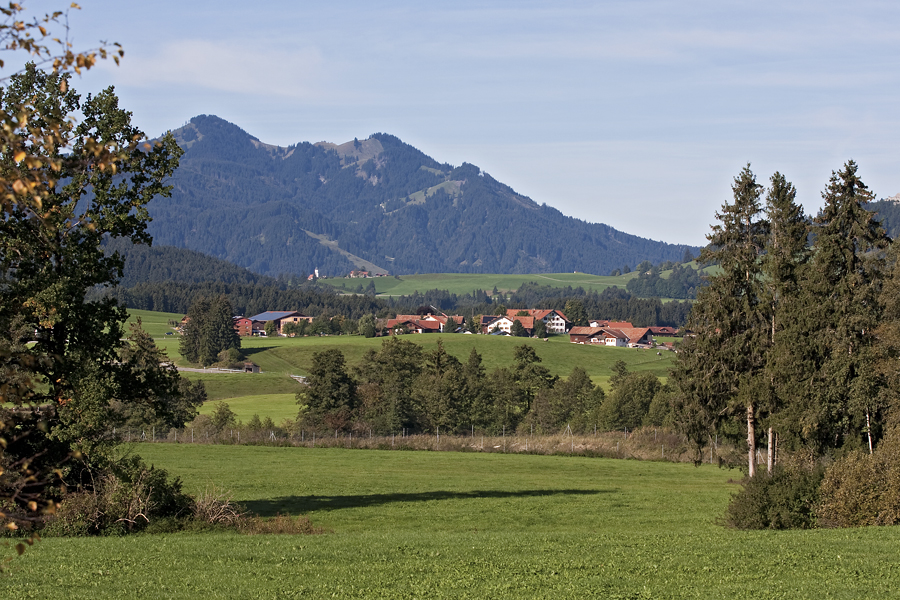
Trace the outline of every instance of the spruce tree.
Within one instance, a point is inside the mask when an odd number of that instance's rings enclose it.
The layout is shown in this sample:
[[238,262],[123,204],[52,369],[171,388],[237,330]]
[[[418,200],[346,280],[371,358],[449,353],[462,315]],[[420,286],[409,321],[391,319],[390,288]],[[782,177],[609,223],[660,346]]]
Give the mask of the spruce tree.
[[800,285],[799,278],[800,270],[808,260],[810,255],[807,241],[809,226],[802,207],[796,203],[796,188],[781,174],[776,172],[770,179],[771,184],[766,197],[766,214],[769,225],[769,233],[762,264],[765,298],[769,316],[768,353],[766,364],[768,386],[761,387],[764,395],[760,400],[761,407],[768,415],[768,451],[767,470],[771,473],[774,468],[778,411],[792,399],[784,388],[784,376],[790,377],[796,367],[793,363],[795,340],[781,333],[790,319],[791,304],[796,300]]
[[676,419],[700,451],[704,442],[702,427],[715,426],[724,416],[737,413],[738,409],[746,415],[749,475],[755,475],[756,434],[755,429],[759,394],[763,376],[768,318],[763,299],[760,258],[765,246],[768,224],[760,219],[762,190],[748,164],[733,181],[733,204],[726,203],[716,217],[718,222],[707,237],[709,244],[701,253],[700,262],[718,264],[719,274],[711,278],[710,285],[701,289],[687,327],[698,335],[686,342],[673,374],[682,396],[676,407],[680,409]]
[[790,312],[782,335],[793,345],[790,373],[782,369],[787,394],[794,400],[783,421],[793,424],[797,440],[818,450],[857,443],[865,437],[868,444],[872,444],[871,432],[880,413],[879,396],[883,383],[876,373],[874,352],[875,330],[882,318],[881,306],[878,301],[885,269],[885,252],[891,243],[876,217],[864,207],[875,198],[858,176],[856,162],[848,161],[840,171],[834,172],[823,194],[824,206],[813,222],[812,258],[802,271],[799,294]]

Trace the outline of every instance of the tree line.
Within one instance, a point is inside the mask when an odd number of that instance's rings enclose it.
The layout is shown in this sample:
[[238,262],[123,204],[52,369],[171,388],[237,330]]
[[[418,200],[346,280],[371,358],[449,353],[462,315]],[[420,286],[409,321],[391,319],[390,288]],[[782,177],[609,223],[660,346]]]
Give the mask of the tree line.
[[609,395],[593,383],[583,368],[576,366],[565,380],[551,375],[532,346],[526,344],[515,347],[512,365],[487,372],[482,363],[482,357],[473,347],[465,363],[447,352],[439,339],[435,350],[427,351],[421,346],[394,336],[384,341],[379,350],[370,349],[357,365],[348,365],[342,352],[336,348],[314,353],[306,389],[298,394],[299,412],[297,426],[308,431],[360,431],[384,434],[407,432],[443,433],[462,433],[473,430],[494,434],[530,431],[537,433],[556,433],[568,427],[577,434],[596,429],[607,430],[671,423],[670,392],[654,375],[647,373],[629,373],[621,360],[616,364]]
[[[864,473],[860,466],[851,477],[843,457],[876,454],[880,440],[888,443],[900,418],[900,368],[900,268],[898,249],[867,206],[874,196],[860,178],[856,162],[850,161],[832,175],[822,195],[825,206],[809,219],[796,201],[796,189],[783,175],[775,172],[765,190],[748,166],[733,181],[733,201],[722,206],[699,260],[718,264],[719,271],[699,293],[687,326],[697,335],[684,339],[670,380],[677,388],[674,405],[676,422],[700,452],[714,434],[746,438],[748,474],[755,481],[758,444],[763,441],[767,448],[767,468],[761,483],[745,487],[746,495],[733,505],[749,506],[764,495],[757,486],[781,486],[779,494],[789,496],[785,489],[808,490],[809,469],[798,469],[796,477],[776,477],[778,457],[785,455],[839,458],[840,469],[819,470],[819,480],[843,472],[846,482]],[[771,527],[777,520],[771,502],[760,500],[770,516],[761,520]],[[813,515],[812,492],[806,499],[795,497],[796,504]],[[827,501],[840,497],[832,484]],[[870,464],[872,460],[854,459],[857,466]],[[861,492],[886,497],[881,490]],[[862,503],[862,496],[846,495]]]

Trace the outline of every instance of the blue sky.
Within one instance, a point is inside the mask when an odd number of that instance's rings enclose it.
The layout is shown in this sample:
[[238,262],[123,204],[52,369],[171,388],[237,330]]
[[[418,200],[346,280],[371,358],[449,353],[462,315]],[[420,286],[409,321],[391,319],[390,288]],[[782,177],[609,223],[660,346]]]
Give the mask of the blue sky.
[[[113,84],[138,125],[152,136],[180,126],[197,114],[216,114],[268,143],[283,145],[304,141],[342,142],[380,132],[392,133],[443,163],[472,162],[518,192],[586,221],[606,223],[623,231],[675,243],[703,244],[716,210],[730,198],[730,181],[748,161],[763,183],[777,169],[795,184],[806,209],[815,211],[830,173],[852,157],[859,163],[862,177],[880,198],[900,193],[897,153],[900,142],[900,5],[895,2],[694,2],[686,1],[558,2],[280,2],[83,0],[69,18],[76,47],[89,47],[101,39],[121,42],[127,52],[121,66],[103,65],[76,82],[78,90],[91,91]],[[27,2],[30,12],[50,10],[57,4]]]

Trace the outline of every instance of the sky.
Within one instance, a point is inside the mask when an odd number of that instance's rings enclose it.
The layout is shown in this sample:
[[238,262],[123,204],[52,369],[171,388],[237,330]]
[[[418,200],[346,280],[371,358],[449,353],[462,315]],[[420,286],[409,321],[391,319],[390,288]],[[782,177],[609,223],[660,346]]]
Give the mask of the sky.
[[[849,159],[857,160],[860,175],[879,199],[900,193],[897,153],[900,142],[900,3],[883,1],[688,1],[637,0],[594,2],[541,1],[428,3],[399,1],[282,2],[82,0],[80,11],[69,11],[70,33],[76,49],[91,48],[100,40],[120,42],[126,51],[120,67],[108,60],[73,83],[78,90],[89,93],[113,84],[135,123],[151,137],[179,127],[198,114],[213,114],[234,123],[263,142],[285,146],[304,141],[343,142],[380,132],[391,133],[442,163],[470,162],[522,194],[572,216],[645,237],[680,244],[703,245],[716,211],[732,197],[730,183],[747,162],[764,185],[776,170],[792,181],[807,212],[817,212],[828,177]],[[33,15],[67,4],[29,1],[24,4]]]

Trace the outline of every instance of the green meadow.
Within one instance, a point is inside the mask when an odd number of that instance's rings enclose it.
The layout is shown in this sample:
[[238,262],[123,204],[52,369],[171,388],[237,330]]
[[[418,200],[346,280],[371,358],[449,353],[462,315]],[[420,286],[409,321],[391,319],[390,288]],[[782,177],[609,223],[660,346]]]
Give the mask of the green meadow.
[[[210,401],[202,412],[212,412],[212,401],[225,400],[241,419],[257,414],[264,419],[267,415],[280,424],[283,415],[297,416],[294,396],[301,386],[288,375],[309,375],[314,353],[329,349],[339,349],[351,365],[357,364],[369,349],[379,350],[385,338],[366,338],[359,336],[315,336],[297,338],[263,337],[242,338],[242,352],[263,369],[261,374],[182,372],[184,378],[203,381]],[[665,380],[675,355],[670,351],[642,350],[628,348],[600,347],[570,344],[568,336],[552,336],[547,342],[537,339],[496,336],[455,334],[404,335],[404,340],[420,344],[427,351],[435,349],[439,339],[450,354],[465,362],[473,348],[483,356],[483,364],[488,371],[513,365],[515,347],[524,344],[533,346],[547,368],[555,375],[566,378],[576,365],[584,368],[595,384],[607,387],[613,364],[622,359],[631,371],[648,371]],[[178,353],[178,336],[156,338],[157,342],[179,366],[187,366]]]
[[458,274],[454,273],[432,274],[404,275],[393,277],[378,277],[370,279],[327,279],[321,281],[344,291],[353,292],[361,285],[365,288],[373,281],[379,295],[409,295],[417,291],[422,293],[432,289],[443,289],[461,295],[480,289],[490,294],[494,287],[504,293],[516,290],[524,283],[532,282],[542,285],[564,288],[570,286],[574,288],[580,287],[599,292],[614,285],[624,288],[630,278],[637,277],[635,272],[619,276],[601,276],[582,273],[532,274],[509,275],[505,274]]
[[[185,315],[178,313],[168,313],[143,310],[128,309],[129,317],[126,324],[126,334],[128,331],[128,326],[140,319],[143,331],[145,331],[155,339],[170,337],[175,338],[177,335],[169,324],[169,320],[179,322]],[[173,335],[167,337],[166,333],[172,333]]]
[[245,535],[221,532],[158,534],[100,538],[47,538],[8,564],[0,583],[0,596],[11,598],[488,598],[772,598],[900,598],[900,528],[768,532],[740,532],[716,525],[740,474],[710,466],[561,456],[173,444],[143,444],[133,448],[151,462],[183,478],[189,492],[216,486],[227,489],[250,510],[262,516],[306,514],[328,533],[318,535]]
[[[248,395],[230,398],[216,398],[212,400],[222,400],[227,403],[238,421],[247,422],[255,415],[259,415],[262,420],[268,417],[277,425],[288,419],[296,419],[299,410],[296,400],[296,391],[300,389],[298,384],[293,383],[293,393]],[[215,410],[215,401],[208,401],[200,409],[200,414],[211,415]]]

